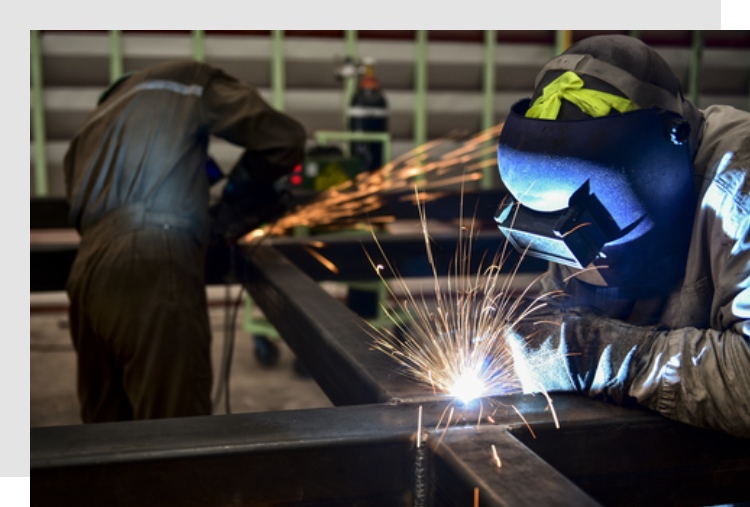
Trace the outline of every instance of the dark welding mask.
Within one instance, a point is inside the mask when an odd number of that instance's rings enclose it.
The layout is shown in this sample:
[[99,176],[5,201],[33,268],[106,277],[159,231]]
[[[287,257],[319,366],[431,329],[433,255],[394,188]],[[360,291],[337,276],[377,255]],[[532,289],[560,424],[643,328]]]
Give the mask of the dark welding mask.
[[670,291],[683,275],[692,226],[695,201],[689,145],[690,125],[677,113],[658,108],[638,109],[622,113],[572,120],[558,119],[554,120],[526,117],[531,103],[527,98],[513,105],[500,136],[497,155],[500,177],[510,196],[500,207],[495,219],[500,229],[514,247],[522,253],[579,269],[594,268],[597,284],[614,287],[633,297],[655,296]]

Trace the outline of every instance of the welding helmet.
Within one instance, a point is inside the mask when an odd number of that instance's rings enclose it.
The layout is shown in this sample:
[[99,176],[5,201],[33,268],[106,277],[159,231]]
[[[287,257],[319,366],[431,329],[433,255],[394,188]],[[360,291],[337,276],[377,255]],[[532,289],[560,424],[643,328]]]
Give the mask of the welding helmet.
[[500,136],[497,155],[500,177],[509,194],[494,219],[511,244],[522,253],[567,266],[570,272],[580,272],[582,281],[616,289],[620,297],[633,298],[652,297],[669,293],[683,276],[691,233],[696,200],[692,167],[701,115],[681,95],[678,82],[666,63],[653,50],[636,39],[623,36],[600,36],[583,40],[547,64],[539,74],[534,95],[513,105]]

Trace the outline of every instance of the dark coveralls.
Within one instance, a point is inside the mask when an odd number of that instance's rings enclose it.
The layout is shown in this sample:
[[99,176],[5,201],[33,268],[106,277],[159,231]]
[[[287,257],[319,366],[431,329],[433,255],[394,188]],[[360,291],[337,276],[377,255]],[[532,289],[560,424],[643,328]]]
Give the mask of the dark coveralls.
[[82,238],[68,281],[70,331],[78,358],[78,392],[83,422],[158,418],[211,414],[212,373],[210,354],[211,337],[204,278],[209,225],[208,210],[209,186],[205,168],[210,134],[245,148],[241,161],[259,182],[268,183],[287,173],[302,160],[306,134],[300,123],[270,107],[253,88],[211,66],[188,60],[150,67],[126,79],[89,116],[72,141],[64,160],[65,179],[72,221]]

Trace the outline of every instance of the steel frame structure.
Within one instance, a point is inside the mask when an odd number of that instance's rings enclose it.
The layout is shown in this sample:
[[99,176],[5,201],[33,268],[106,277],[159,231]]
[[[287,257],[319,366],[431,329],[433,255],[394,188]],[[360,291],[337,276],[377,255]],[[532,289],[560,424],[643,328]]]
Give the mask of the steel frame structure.
[[[621,407],[572,394],[552,397],[560,428],[555,425],[546,400],[543,396],[507,396],[485,401],[498,407],[494,424],[479,423],[478,408],[464,410],[461,420],[448,427],[438,427],[451,401],[404,379],[388,357],[372,349],[364,321],[321,288],[317,280],[289,259],[295,242],[279,240],[235,251],[236,275],[333,403],[335,408],[41,428],[31,428],[31,505],[144,505],[459,506],[711,505],[750,500],[750,441],[671,422],[651,412]],[[437,240],[444,251],[455,251],[455,242]],[[493,459],[492,445],[503,462],[500,468]],[[396,250],[407,255],[408,246],[402,241]],[[351,241],[362,249],[361,237]]]

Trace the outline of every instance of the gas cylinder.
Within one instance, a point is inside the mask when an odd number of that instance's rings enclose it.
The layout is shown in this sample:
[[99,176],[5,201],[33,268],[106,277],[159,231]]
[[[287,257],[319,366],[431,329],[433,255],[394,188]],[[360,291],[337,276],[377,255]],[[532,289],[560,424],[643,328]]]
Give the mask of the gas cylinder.
[[[374,66],[375,62],[372,58],[363,58],[362,62],[360,79],[348,110],[348,115],[349,130],[353,132],[387,132],[388,128],[387,107],[387,102],[376,75]],[[370,142],[352,141],[350,145],[350,155],[360,160],[363,165],[363,170],[369,171],[380,168],[386,162],[382,158],[382,142]]]

